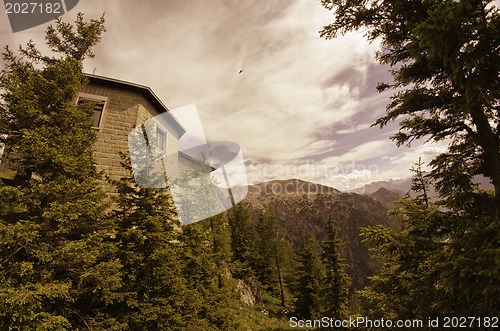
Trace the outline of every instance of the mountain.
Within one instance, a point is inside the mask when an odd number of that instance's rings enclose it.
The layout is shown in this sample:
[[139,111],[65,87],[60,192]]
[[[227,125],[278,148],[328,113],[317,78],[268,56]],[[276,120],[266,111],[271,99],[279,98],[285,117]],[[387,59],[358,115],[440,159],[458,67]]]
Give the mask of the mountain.
[[385,181],[378,181],[367,184],[361,187],[349,191],[355,193],[369,195],[373,194],[382,188],[392,191],[400,195],[400,196],[404,196],[410,189],[412,185],[412,178],[406,178],[402,179],[392,179]]
[[373,275],[373,267],[371,263],[367,246],[363,243],[360,234],[360,228],[381,224],[390,225],[390,220],[386,214],[387,208],[381,203],[368,196],[351,193],[343,193],[333,188],[296,179],[288,180],[277,180],[250,186],[248,196],[241,202],[247,207],[252,221],[256,224],[260,216],[264,213],[273,213],[277,218],[292,244],[297,246],[300,236],[305,232],[313,233],[320,240],[326,239],[325,224],[329,217],[334,217],[340,229],[339,236],[344,244],[341,248],[340,253],[347,260],[349,267],[347,271],[353,280],[352,285],[353,289],[360,289],[369,283],[367,277]]
[[[412,183],[412,177],[402,179],[392,179],[385,181],[379,181],[373,182],[363,186],[349,191],[350,192],[356,193],[360,194],[371,195],[378,191],[380,188],[386,189],[403,196],[411,189]],[[492,189],[493,187],[490,179],[483,176],[475,176],[472,181],[477,184],[483,189]],[[429,192],[430,196],[435,196],[436,192],[432,187]]]
[[388,209],[392,209],[397,206],[396,205],[396,200],[397,200],[403,196],[403,195],[387,189],[382,187],[383,188],[379,188],[376,192],[367,195],[373,199],[373,200],[378,202]]

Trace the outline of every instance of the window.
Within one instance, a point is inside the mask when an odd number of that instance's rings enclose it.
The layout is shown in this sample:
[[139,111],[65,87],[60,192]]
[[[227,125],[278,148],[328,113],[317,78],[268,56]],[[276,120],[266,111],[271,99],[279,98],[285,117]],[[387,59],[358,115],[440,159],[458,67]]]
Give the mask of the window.
[[102,124],[103,115],[107,98],[99,96],[91,95],[80,93],[78,99],[77,103],[80,104],[90,102],[94,104],[94,112],[92,117],[93,119],[93,123],[92,127],[96,129],[100,128]]
[[[2,157],[4,152],[5,146],[5,144],[1,142],[0,143],[0,165],[2,162]],[[0,139],[6,139],[8,137],[7,134],[0,134]]]
[[0,143],[0,165],[2,162],[2,157],[4,150],[4,146],[5,148],[4,144]]
[[158,125],[156,127],[156,147],[161,151],[165,153],[167,150],[167,131],[162,128]]

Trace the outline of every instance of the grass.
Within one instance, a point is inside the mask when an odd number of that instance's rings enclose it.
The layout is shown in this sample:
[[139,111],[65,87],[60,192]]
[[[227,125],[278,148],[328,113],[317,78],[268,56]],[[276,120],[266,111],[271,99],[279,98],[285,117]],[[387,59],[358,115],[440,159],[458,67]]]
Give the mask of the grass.
[[262,330],[269,331],[275,331],[280,330],[284,331],[289,330],[297,330],[290,327],[288,312],[281,305],[280,299],[271,296],[263,292],[264,302],[258,303],[254,306],[250,306],[246,305],[240,301],[233,302],[229,309],[232,316],[237,323],[230,328],[231,330],[246,331],[258,331]]

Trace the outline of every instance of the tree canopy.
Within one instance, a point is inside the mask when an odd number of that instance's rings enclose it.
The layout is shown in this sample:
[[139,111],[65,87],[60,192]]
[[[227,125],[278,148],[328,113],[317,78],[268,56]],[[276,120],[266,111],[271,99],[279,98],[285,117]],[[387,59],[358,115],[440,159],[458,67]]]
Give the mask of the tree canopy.
[[[399,129],[391,138],[399,145],[410,145],[414,140],[422,138],[428,141],[448,141],[448,150],[430,161],[432,169],[429,175],[424,174],[420,160],[412,170],[415,175],[412,188],[418,194],[401,200],[393,213],[395,217],[394,228],[380,226],[364,229],[363,234],[381,263],[378,275],[372,278],[372,285],[361,291],[366,314],[373,317],[406,318],[437,316],[494,316],[498,314],[498,305],[500,265],[497,258],[500,251],[500,51],[500,13],[493,1],[479,0],[393,0],[387,1],[365,0],[322,0],[323,5],[334,12],[334,22],[324,27],[320,35],[328,39],[355,30],[363,30],[368,40],[381,40],[381,48],[377,54],[378,61],[391,67],[393,82],[379,83],[378,91],[393,90],[393,94],[386,113],[373,124],[382,127],[393,121],[398,121]],[[491,179],[495,192],[482,191],[472,182],[475,175],[481,175]],[[428,196],[429,185],[435,185],[439,194],[437,203]]]
[[496,221],[500,223],[500,102],[500,14],[498,8],[493,5],[493,1],[481,0],[440,1],[410,0],[377,1],[373,0],[322,0],[323,5],[334,12],[334,22],[324,27],[320,35],[326,38],[332,38],[352,30],[363,30],[369,40],[381,40],[382,46],[377,55],[378,62],[391,66],[393,83],[379,83],[378,91],[390,89],[394,91],[385,116],[378,119],[374,124],[383,127],[392,121],[399,121],[400,130],[391,137],[399,145],[410,144],[414,139],[424,138],[428,141],[439,141],[447,139],[450,143],[448,151],[435,158],[430,164],[433,168],[432,175],[451,208],[461,208],[464,198],[473,188],[471,181],[475,175],[482,175],[491,179],[495,189],[495,206],[494,210]]
[[92,145],[96,138],[92,130],[91,107],[76,105],[76,95],[86,81],[82,68],[82,60],[92,55],[91,49],[99,40],[104,28],[104,18],[87,21],[79,14],[74,26],[57,20],[56,25],[48,28],[46,36],[47,43],[55,54],[43,56],[31,41],[16,54],[7,47],[3,55],[6,68],[0,73],[0,122],[1,142],[6,145],[2,161],[15,172],[14,179],[6,185],[0,184],[0,328],[8,330],[32,329],[43,330],[61,330],[73,327],[102,328],[112,329],[113,319],[103,313],[102,308],[116,299],[115,291],[121,284],[118,274],[122,264],[113,257],[114,245],[108,243],[110,224],[104,216],[106,205],[103,201],[104,194],[98,183],[99,176],[94,165]]

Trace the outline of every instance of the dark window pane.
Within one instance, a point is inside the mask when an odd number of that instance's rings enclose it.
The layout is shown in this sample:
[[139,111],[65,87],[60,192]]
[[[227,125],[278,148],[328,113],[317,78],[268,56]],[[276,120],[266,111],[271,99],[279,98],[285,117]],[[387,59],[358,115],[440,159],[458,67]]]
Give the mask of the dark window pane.
[[81,98],[79,98],[78,103],[79,104],[90,102],[94,104],[94,112],[92,117],[93,119],[93,127],[98,128],[99,128],[101,123],[103,110],[104,108],[105,102],[101,100],[96,100]]

